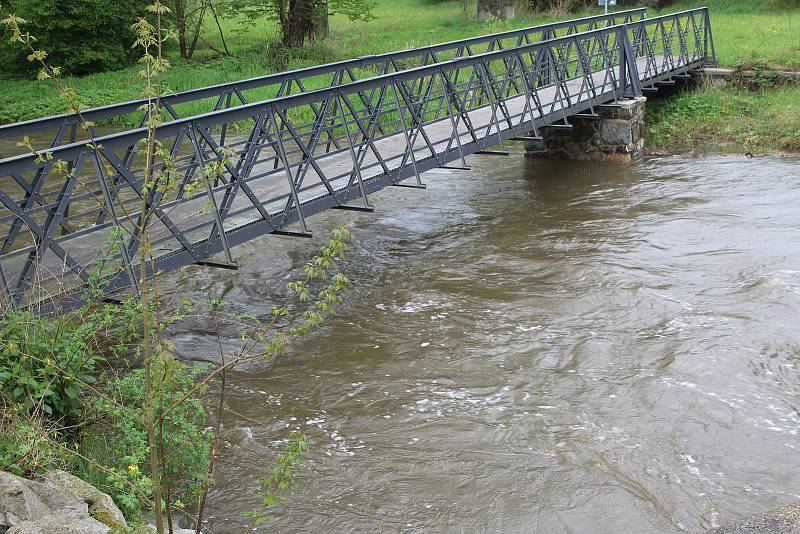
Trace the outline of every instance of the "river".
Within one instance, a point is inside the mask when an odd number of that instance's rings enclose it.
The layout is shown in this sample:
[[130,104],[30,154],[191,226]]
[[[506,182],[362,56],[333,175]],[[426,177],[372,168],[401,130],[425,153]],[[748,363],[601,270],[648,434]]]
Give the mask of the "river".
[[[356,239],[344,268],[355,287],[335,316],[278,360],[235,372],[224,422],[224,448],[205,528],[215,534],[242,531],[242,513],[253,508],[259,479],[269,472],[290,430],[299,429],[311,438],[311,450],[265,532],[538,532],[542,533],[695,532],[800,499],[800,165],[800,158],[656,157],[628,166],[526,161],[517,146],[510,157],[473,156],[470,171],[435,170],[424,175],[428,190],[390,188],[374,196],[375,215],[331,211],[311,220],[314,241],[269,236],[234,249],[241,267],[237,273],[194,266],[166,276],[167,284],[199,299],[208,294],[224,298],[234,311],[265,316],[283,293],[280,288],[336,224],[348,223]],[[189,359],[216,352],[207,324],[188,324],[175,334],[179,354]],[[235,344],[235,331],[223,342]]]

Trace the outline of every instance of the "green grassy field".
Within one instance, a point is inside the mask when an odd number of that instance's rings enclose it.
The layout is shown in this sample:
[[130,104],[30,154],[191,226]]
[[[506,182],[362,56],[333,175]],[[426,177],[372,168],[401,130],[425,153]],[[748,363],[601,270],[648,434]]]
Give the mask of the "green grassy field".
[[[191,61],[181,60],[173,48],[168,53],[172,66],[166,76],[166,82],[173,92],[370,54],[391,51],[538,24],[557,19],[541,15],[520,17],[514,20],[483,23],[463,17],[459,1],[401,0],[379,0],[374,20],[368,23],[349,21],[342,17],[332,17],[330,38],[323,43],[289,51],[277,44],[277,30],[273,22],[265,20],[243,31],[235,20],[223,21],[232,57],[221,57],[210,49],[201,49]],[[706,5],[710,6],[718,58],[721,64],[732,66],[752,65],[800,70],[800,7],[783,7],[782,0],[685,0],[671,7],[673,11]],[[63,112],[65,107],[52,84],[29,79],[11,78],[0,73],[0,123],[20,121]],[[137,65],[121,70],[65,80],[77,91],[82,102],[90,107],[138,98],[141,94]],[[707,99],[722,122],[734,118],[724,104],[731,91],[702,92],[674,97],[669,104],[653,102],[651,128],[656,145],[676,142],[675,136],[668,135],[669,128],[658,128],[657,122],[682,106],[696,105],[697,99]],[[783,101],[800,106],[800,96],[787,89],[779,92]],[[777,104],[776,95],[767,96],[741,95],[744,100],[763,99],[765,104]],[[221,48],[215,27],[206,29],[206,39]],[[200,105],[187,104],[182,113],[204,110]],[[584,12],[561,18],[572,18],[589,14]],[[129,126],[131,119],[122,119],[120,125]]]
[[[368,23],[352,22],[343,17],[332,17],[330,38],[321,44],[308,46],[300,50],[287,50],[278,44],[277,28],[273,22],[265,20],[243,31],[236,20],[223,21],[231,57],[220,57],[209,49],[200,50],[191,61],[182,60],[174,47],[167,53],[172,65],[166,75],[166,83],[171,90],[178,91],[232,81],[344,59],[442,42],[514,28],[529,26],[556,19],[543,16],[525,17],[502,23],[486,24],[463,18],[458,1],[430,2],[426,0],[380,0],[374,14],[376,19]],[[9,78],[0,73],[0,123],[14,122],[64,112],[66,108],[52,85],[29,79]],[[83,104],[94,106],[135,99],[141,96],[141,81],[138,75],[139,67],[133,66],[122,70],[66,79],[66,83],[76,90]],[[222,48],[215,28],[208,28],[205,37],[217,47]]]
[[795,4],[795,8],[783,7],[783,2],[766,0],[708,0],[704,2],[683,1],[675,5],[670,11],[706,5],[710,8],[712,25],[718,58],[721,64],[736,67],[754,64],[791,70],[800,70],[800,4]]

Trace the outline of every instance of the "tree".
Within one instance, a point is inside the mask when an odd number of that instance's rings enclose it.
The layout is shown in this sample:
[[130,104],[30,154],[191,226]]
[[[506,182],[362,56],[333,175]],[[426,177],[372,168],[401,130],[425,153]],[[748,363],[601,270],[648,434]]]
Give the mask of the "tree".
[[190,59],[195,51],[198,41],[202,39],[201,32],[204,22],[209,16],[214,19],[221,38],[225,54],[228,54],[227,46],[222,28],[219,23],[214,0],[173,0],[169,3],[174,19],[180,54],[183,59]]
[[[6,0],[1,2],[4,12],[14,13],[27,22],[28,27],[36,28],[37,46],[48,51],[48,59],[63,68],[65,73],[78,75],[120,68],[136,60],[136,53],[132,48],[135,37],[129,25],[143,9],[144,0],[115,0],[111,2],[104,0]],[[24,51],[3,39],[0,43],[0,62],[6,69],[21,72],[31,68]]]
[[246,24],[255,24],[256,19],[264,17],[277,21],[281,34],[282,42],[288,47],[299,47],[304,45],[307,39],[324,38],[327,34],[327,17],[333,15],[346,15],[350,20],[370,21],[373,17],[371,12],[376,4],[373,0],[225,0],[225,11],[232,15],[242,14]]
[[[187,23],[194,28],[192,43],[191,47],[193,51],[205,13],[206,2],[202,1],[198,2],[191,0],[174,0],[171,7],[176,20],[176,25],[180,54],[182,58],[189,58],[190,54],[187,47]],[[192,18],[196,20],[189,20]]]

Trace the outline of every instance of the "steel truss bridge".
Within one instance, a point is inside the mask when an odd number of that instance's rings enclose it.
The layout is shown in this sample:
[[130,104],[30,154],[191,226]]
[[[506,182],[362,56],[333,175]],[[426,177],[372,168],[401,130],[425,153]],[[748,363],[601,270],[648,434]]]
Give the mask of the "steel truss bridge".
[[[156,132],[166,156],[157,158],[154,168],[162,180],[159,187],[146,187],[143,141],[148,135],[142,100],[85,110],[81,113],[0,126],[0,139],[20,140],[27,135],[39,140],[34,152],[0,156],[0,308],[26,306],[43,301],[78,303],[86,287],[102,279],[106,294],[137,288],[140,221],[150,220],[149,239],[154,257],[147,276],[193,264],[236,268],[231,248],[267,233],[309,237],[308,217],[330,208],[372,211],[368,195],[390,186],[425,188],[419,175],[435,167],[466,168],[465,157],[515,138],[536,137],[542,128],[569,128],[570,115],[594,116],[597,108],[674,82],[716,59],[708,9],[702,8],[647,19],[645,10],[632,10],[556,23],[387,54],[377,55],[173,94],[162,98],[164,121]],[[80,120],[93,122],[134,115],[142,127],[99,137],[92,126],[80,128]],[[223,260],[210,259],[222,252]]]

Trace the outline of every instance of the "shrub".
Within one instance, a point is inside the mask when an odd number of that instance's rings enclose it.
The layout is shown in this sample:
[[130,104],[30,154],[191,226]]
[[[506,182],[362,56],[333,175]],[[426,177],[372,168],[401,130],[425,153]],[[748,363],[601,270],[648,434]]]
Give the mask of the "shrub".
[[0,397],[26,414],[41,412],[53,420],[76,416],[81,413],[81,405],[78,397],[86,385],[95,382],[93,375],[98,359],[92,342],[94,323],[73,323],[68,317],[52,318],[42,318],[25,311],[11,312],[0,315],[0,390]]
[[[34,32],[37,40],[37,47],[47,51],[50,64],[59,66],[68,74],[79,75],[106,70],[118,69],[135,61],[137,53],[132,48],[134,36],[129,26],[140,16],[144,15],[146,2],[139,0],[7,0],[1,3],[3,14],[10,11],[25,20],[28,31]],[[4,39],[0,46],[0,64],[8,71],[23,73],[39,67],[26,61],[27,52],[16,43],[9,43]]]
[[[141,495],[150,498],[152,490],[147,430],[141,414],[145,411],[144,370],[135,369],[119,377],[108,380],[103,395],[92,399],[89,417],[96,421],[83,434],[81,441],[84,456],[93,459],[96,463],[81,465],[79,476],[111,495],[126,517],[136,518],[142,509]],[[167,414],[160,425],[156,425],[156,439],[161,444],[162,484],[167,488],[174,505],[181,506],[198,495],[205,483],[212,437],[211,431],[206,429],[206,412],[200,399],[191,395]],[[207,370],[205,366],[189,367],[168,356],[161,356],[154,365],[153,376],[157,378],[154,388],[158,404],[165,410],[192,389]],[[97,465],[106,466],[102,471]]]
[[46,424],[42,419],[23,416],[12,410],[0,409],[0,470],[7,471],[20,476],[31,476],[52,469],[65,467],[67,460],[67,456],[62,448],[56,443],[57,435],[52,429],[47,428]]

